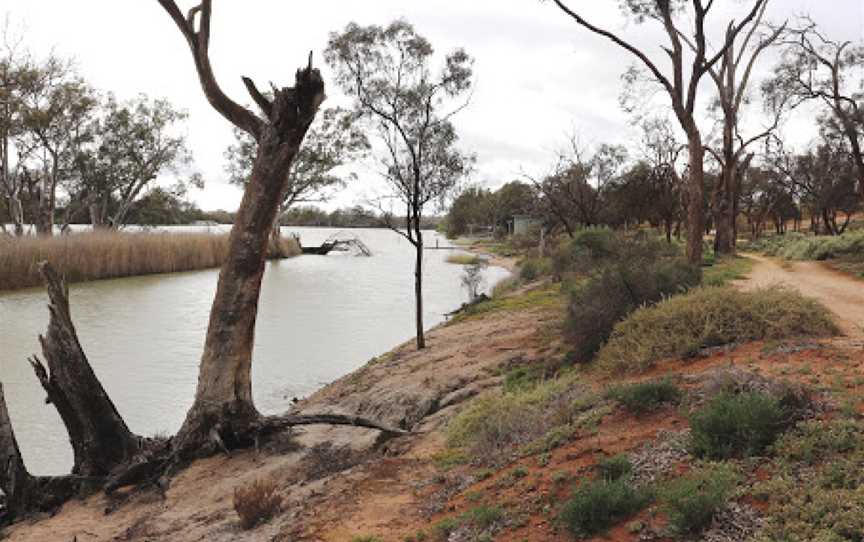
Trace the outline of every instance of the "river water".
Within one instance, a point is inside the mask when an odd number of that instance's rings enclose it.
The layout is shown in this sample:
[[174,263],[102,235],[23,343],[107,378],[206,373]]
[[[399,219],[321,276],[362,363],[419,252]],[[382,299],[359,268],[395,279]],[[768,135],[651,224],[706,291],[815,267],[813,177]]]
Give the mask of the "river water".
[[[392,231],[371,229],[350,231],[374,251],[371,258],[334,253],[327,256],[305,256],[269,263],[265,274],[257,324],[253,366],[253,389],[257,406],[265,414],[286,411],[292,397],[302,397],[357,368],[374,357],[413,337],[413,247]],[[216,285],[218,270],[120,279],[70,285],[71,311],[84,349],[94,369],[132,430],[139,434],[174,433],[192,402],[209,311]],[[35,474],[63,474],[72,467],[72,453],[63,424],[52,406],[44,404],[44,394],[26,359],[39,351],[38,336],[48,325],[45,291],[36,289],[0,294],[0,380],[4,384],[9,411],[27,467]],[[451,251],[428,250],[425,254],[424,277],[425,323],[430,327],[444,321],[444,315],[466,301],[467,294],[460,284],[462,267],[444,262]],[[319,244],[337,230],[310,228],[286,228],[284,233],[299,232],[305,245]],[[501,268],[488,268],[484,277],[487,288],[508,274]],[[427,246],[449,244],[432,232],[426,233]]]

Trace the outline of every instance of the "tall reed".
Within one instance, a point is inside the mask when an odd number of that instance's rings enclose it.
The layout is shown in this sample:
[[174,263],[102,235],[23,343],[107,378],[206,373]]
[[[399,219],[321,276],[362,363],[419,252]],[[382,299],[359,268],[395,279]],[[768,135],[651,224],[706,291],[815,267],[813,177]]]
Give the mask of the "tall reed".
[[[71,282],[78,282],[141,275],[187,271],[219,267],[225,260],[228,250],[228,234],[184,233],[148,233],[94,232],[42,238],[30,237],[20,238],[0,237],[0,290],[14,290],[42,285],[37,266],[40,261],[48,261]],[[269,258],[284,258],[300,254],[300,248],[293,238],[283,238],[278,243],[270,242]]]

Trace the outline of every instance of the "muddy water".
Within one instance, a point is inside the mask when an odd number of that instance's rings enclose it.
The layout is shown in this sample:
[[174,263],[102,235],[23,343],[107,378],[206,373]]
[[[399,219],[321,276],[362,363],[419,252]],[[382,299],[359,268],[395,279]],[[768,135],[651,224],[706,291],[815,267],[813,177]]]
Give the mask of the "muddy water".
[[[292,397],[303,397],[413,336],[413,248],[394,233],[382,230],[355,230],[355,234],[375,252],[371,259],[346,255],[306,256],[268,264],[261,298],[253,364],[254,397],[260,410],[270,413],[286,410]],[[132,430],[142,435],[177,431],[192,400],[208,314],[216,284],[217,271],[208,271],[113,280],[71,286],[71,306],[82,344],[96,372]],[[40,289],[0,294],[0,380],[4,384],[10,413],[28,469],[37,474],[67,473],[73,460],[67,437],[56,411],[47,404],[26,358],[39,351],[37,336],[47,325],[46,296]],[[466,293],[460,286],[461,267],[444,262],[450,251],[427,251],[425,267],[425,319],[430,327],[443,321],[443,315],[466,301]],[[296,228],[305,244],[317,244],[327,238],[334,230]],[[488,287],[508,274],[503,269],[489,268],[484,281]],[[435,245],[435,236],[430,231],[428,244]]]

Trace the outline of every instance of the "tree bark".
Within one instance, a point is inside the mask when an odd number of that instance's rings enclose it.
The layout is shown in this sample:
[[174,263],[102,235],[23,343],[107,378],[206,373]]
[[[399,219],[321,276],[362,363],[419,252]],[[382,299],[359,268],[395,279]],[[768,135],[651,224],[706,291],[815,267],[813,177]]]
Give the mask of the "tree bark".
[[415,249],[416,253],[415,266],[415,292],[416,340],[417,348],[421,350],[426,347],[425,334],[423,315],[423,296],[422,292],[423,270],[423,241],[421,232],[418,224],[416,228],[416,240]]
[[703,249],[703,231],[705,226],[704,205],[704,150],[701,139],[701,135],[697,127],[693,125],[688,130],[688,141],[690,176],[688,183],[688,192],[689,196],[688,207],[687,234],[687,259],[691,264],[701,266]]
[[84,476],[105,476],[116,466],[130,460],[140,450],[140,439],[130,431],[93,371],[80,345],[70,312],[67,287],[48,263],[42,263],[39,267],[48,288],[50,318],[47,332],[40,340],[47,367],[35,356],[29,360],[47,395],[47,401],[55,406],[68,431],[74,454],[73,474]]
[[182,455],[211,453],[220,447],[217,434],[226,446],[243,445],[244,436],[260,417],[252,400],[251,381],[252,352],[260,291],[270,236],[280,203],[287,188],[287,171],[295,157],[304,136],[323,97],[323,82],[317,70],[308,69],[297,72],[296,88],[277,91],[270,123],[263,124],[256,160],[230,236],[228,257],[221,270],[209,322],[204,351],[201,361],[195,400],[175,441],[175,449]]

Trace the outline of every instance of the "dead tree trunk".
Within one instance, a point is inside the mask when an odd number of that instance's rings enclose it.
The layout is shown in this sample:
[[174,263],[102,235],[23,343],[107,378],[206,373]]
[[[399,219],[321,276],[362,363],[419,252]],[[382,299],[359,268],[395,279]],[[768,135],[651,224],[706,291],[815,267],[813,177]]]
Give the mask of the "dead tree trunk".
[[231,233],[229,255],[222,268],[211,312],[195,400],[174,443],[178,456],[192,456],[210,453],[227,445],[242,445],[260,417],[253,403],[251,388],[251,362],[258,303],[269,239],[279,207],[287,189],[288,171],[324,97],[324,84],[320,74],[310,63],[307,68],[297,71],[294,88],[275,89],[272,101],[264,96],[249,78],[243,78],[246,88],[263,114],[262,118],[231,100],[221,89],[214,76],[209,57],[209,48],[212,1],[204,0],[184,17],[174,0],[159,0],[160,4],[172,18],[189,45],[204,93],[212,106],[234,125],[252,135],[258,145],[258,153]]
[[48,511],[58,506],[78,492],[82,479],[78,477],[34,477],[26,470],[8,413],[3,386],[0,383],[0,462],[0,486],[5,498],[5,506],[0,523],[4,524],[9,523],[34,511]]
[[74,454],[73,474],[84,476],[104,476],[117,466],[130,460],[139,450],[140,439],[130,431],[94,373],[80,345],[70,312],[67,287],[48,263],[44,263],[39,267],[48,288],[50,319],[47,332],[40,340],[47,367],[35,356],[29,360],[47,395],[47,401],[55,406],[67,429]]

